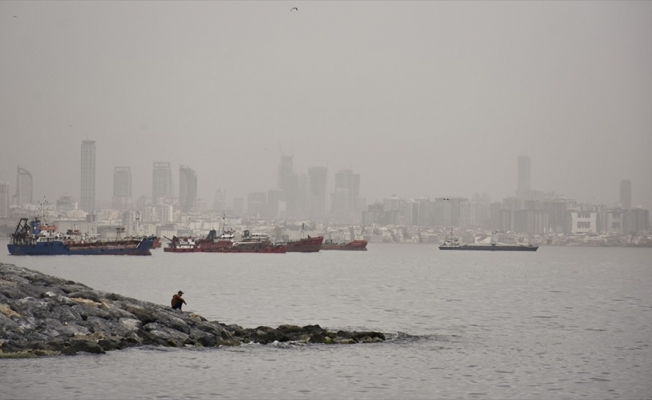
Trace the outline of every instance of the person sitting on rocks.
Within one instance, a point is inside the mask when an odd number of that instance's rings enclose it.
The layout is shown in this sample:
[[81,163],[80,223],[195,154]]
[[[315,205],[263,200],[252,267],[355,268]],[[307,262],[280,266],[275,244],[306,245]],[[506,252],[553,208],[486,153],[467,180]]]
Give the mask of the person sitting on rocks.
[[180,290],[178,293],[173,295],[171,302],[172,309],[178,309],[182,312],[182,305],[187,303],[181,296],[185,293]]

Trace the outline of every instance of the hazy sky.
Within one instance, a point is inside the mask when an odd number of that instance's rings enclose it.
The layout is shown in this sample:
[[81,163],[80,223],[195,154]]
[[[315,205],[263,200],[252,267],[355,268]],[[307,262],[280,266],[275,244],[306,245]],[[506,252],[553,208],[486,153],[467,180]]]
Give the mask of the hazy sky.
[[370,203],[395,194],[402,197],[467,196],[487,192],[495,201],[515,194],[517,156],[530,155],[532,162],[532,187],[585,201],[611,205],[618,200],[620,179],[632,180],[634,204],[652,208],[652,1],[594,2],[300,1],[284,2],[226,1],[0,2],[0,181],[9,182],[13,194],[17,164],[33,173],[35,197],[55,201],[63,192],[79,197],[81,140],[97,140],[97,199],[110,200],[114,166],[131,166],[134,196],[151,193],[153,161],[171,161],[177,188],[179,164],[188,165],[198,173],[199,196],[212,202],[216,189],[225,188],[229,198],[275,188],[281,151],[294,154],[295,171],[305,174],[310,166],[328,166],[331,180],[335,171],[350,168],[361,175],[361,193]]

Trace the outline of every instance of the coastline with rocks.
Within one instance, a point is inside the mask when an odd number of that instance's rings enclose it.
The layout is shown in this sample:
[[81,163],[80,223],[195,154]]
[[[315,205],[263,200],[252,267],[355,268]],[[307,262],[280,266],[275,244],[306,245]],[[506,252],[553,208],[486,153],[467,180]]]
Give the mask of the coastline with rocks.
[[249,343],[268,344],[276,342],[288,342],[300,344],[343,344],[385,342],[385,334],[373,331],[330,331],[317,325],[298,326],[294,325],[282,325],[275,328],[264,326],[249,328],[207,320],[197,313],[174,310],[170,307],[93,289],[83,284],[45,274],[11,264],[0,263],[0,358],[74,355],[82,352],[100,354],[110,351],[138,346],[199,347],[237,346]]

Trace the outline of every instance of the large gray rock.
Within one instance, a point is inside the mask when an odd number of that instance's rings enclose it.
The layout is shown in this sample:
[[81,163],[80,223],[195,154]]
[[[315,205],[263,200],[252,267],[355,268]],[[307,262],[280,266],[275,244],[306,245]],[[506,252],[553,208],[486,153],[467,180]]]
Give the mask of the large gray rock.
[[277,328],[262,326],[252,329],[247,329],[235,324],[228,325],[213,321],[209,321],[197,314],[173,310],[169,307],[92,289],[85,285],[51,276],[9,264],[0,264],[0,357],[11,355],[34,356],[63,354],[72,355],[82,352],[99,353],[136,346],[149,345],[178,347],[185,346],[232,346],[251,342],[264,344],[278,342],[321,343],[368,343],[386,340],[380,332],[353,332],[345,331],[331,332],[316,325],[303,326],[282,325]]

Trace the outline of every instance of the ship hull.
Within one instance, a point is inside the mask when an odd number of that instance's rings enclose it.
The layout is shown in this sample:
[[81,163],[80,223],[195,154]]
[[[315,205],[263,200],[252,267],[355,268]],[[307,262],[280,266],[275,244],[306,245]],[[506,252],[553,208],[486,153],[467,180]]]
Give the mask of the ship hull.
[[287,250],[286,246],[273,246],[257,248],[251,248],[234,246],[230,248],[216,248],[200,250],[200,252],[213,253],[254,253],[277,254],[286,254]]
[[287,246],[283,245],[276,245],[264,242],[242,242],[220,241],[214,243],[204,240],[198,242],[195,246],[190,248],[186,247],[182,248],[176,247],[168,247],[164,248],[164,252],[181,253],[253,253],[276,254],[284,254],[287,250]]
[[442,250],[458,250],[481,251],[527,251],[534,252],[538,250],[538,246],[508,246],[510,245],[503,246],[481,245],[463,245],[459,246],[440,246],[439,249]]
[[346,243],[323,243],[321,247],[322,250],[332,250],[355,251],[366,251],[367,241],[365,240],[356,240]]
[[323,239],[325,239],[321,236],[317,237],[311,237],[287,243],[287,252],[319,252],[322,247]]
[[164,247],[164,252],[181,253],[189,253],[200,252],[200,250],[196,248],[174,248],[166,247],[165,249]]
[[286,246],[276,246],[254,247],[249,247],[235,246],[233,247],[215,247],[188,249],[180,249],[164,248],[164,252],[179,253],[260,253],[279,254],[283,254],[287,252]]

